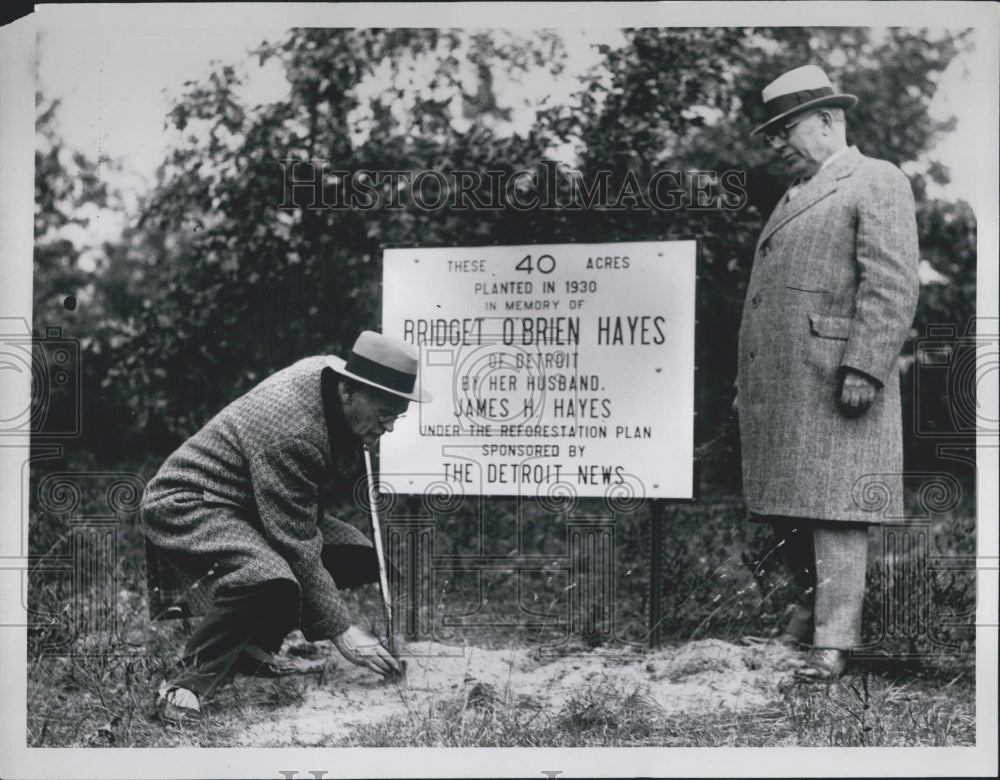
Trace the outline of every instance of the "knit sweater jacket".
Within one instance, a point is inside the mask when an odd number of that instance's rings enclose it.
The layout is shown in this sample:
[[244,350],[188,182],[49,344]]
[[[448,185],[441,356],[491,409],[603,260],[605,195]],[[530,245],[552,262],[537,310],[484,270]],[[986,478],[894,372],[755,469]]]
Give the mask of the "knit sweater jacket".
[[[298,585],[300,596],[299,626],[308,640],[333,639],[350,626],[350,617],[332,577],[321,562],[324,541],[324,504],[331,492],[351,487],[360,473],[361,441],[348,428],[338,401],[324,407],[321,379],[326,363],[322,356],[301,360],[267,379],[223,409],[167,459],[146,488],[142,509],[148,542],[186,576],[192,613],[202,613],[219,586],[248,585],[275,579],[289,579]],[[365,536],[343,523],[346,543],[366,544]]]

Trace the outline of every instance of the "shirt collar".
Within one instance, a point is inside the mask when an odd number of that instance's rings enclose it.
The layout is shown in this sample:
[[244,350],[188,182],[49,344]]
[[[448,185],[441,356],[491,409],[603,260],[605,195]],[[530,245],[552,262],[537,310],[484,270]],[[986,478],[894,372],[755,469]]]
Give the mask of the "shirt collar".
[[324,367],[321,373],[321,391],[323,411],[327,427],[327,432],[332,459],[341,477],[349,476],[356,470],[361,452],[361,441],[350,429],[345,417],[338,392],[338,377],[330,367]]
[[821,171],[850,150],[851,146],[844,146],[824,160],[817,172],[811,177],[807,179],[797,177],[787,191],[786,196],[788,200],[791,200],[802,186]]
[[821,164],[820,169],[821,170],[829,165],[844,154],[849,151],[851,147],[846,145],[831,155]]

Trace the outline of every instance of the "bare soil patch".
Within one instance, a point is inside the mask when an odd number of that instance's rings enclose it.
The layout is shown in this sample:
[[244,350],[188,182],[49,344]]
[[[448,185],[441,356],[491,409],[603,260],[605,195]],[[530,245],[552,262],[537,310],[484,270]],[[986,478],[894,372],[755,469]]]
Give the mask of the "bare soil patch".
[[349,739],[354,728],[399,715],[421,716],[435,700],[459,698],[476,709],[513,703],[556,712],[572,694],[596,687],[611,686],[627,694],[635,693],[665,715],[716,712],[721,709],[741,711],[765,706],[778,698],[781,685],[788,680],[799,656],[780,646],[744,647],[716,639],[707,639],[649,653],[604,648],[549,659],[524,649],[491,649],[426,642],[407,644],[403,655],[407,663],[406,685],[384,681],[342,659],[333,648],[322,647],[317,663],[324,670],[306,690],[301,703],[274,709],[267,721],[247,726],[239,743],[252,746],[329,745]]

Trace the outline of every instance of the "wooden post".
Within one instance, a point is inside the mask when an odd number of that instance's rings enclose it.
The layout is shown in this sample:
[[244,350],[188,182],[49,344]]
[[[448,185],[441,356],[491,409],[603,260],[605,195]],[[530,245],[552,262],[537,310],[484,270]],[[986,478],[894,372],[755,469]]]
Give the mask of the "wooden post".
[[[430,634],[430,626],[420,626],[421,607],[429,607],[431,603],[429,588],[431,574],[430,570],[431,538],[433,523],[433,516],[428,523],[418,523],[410,533],[405,564],[407,571],[406,579],[410,597],[406,602],[406,618],[405,622],[407,639],[413,641],[419,638],[428,638]],[[416,521],[421,511],[421,497],[417,495],[410,495],[407,500],[409,517]]]
[[664,499],[653,499],[650,503],[650,543],[651,547],[650,560],[649,628],[649,645],[650,649],[657,647],[660,641],[661,601],[663,585],[663,528],[665,517],[666,503]]

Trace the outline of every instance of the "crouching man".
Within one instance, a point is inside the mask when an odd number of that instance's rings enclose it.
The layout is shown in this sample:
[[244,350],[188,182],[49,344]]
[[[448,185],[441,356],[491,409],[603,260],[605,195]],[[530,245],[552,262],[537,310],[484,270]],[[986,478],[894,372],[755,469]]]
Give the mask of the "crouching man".
[[430,397],[416,386],[418,355],[412,346],[368,330],[358,337],[346,361],[333,356],[308,357],[277,373],[227,406],[168,458],[146,488],[141,510],[146,532],[151,616],[156,619],[193,615],[202,616],[183,651],[175,673],[158,688],[157,709],[162,720],[176,723],[199,718],[201,703],[236,673],[275,676],[287,671],[275,655],[287,633],[298,627],[309,641],[330,639],[347,660],[385,676],[399,671],[398,661],[368,632],[354,625],[337,589],[378,581],[377,561],[369,540],[357,529],[326,514],[324,503],[333,492],[352,488],[364,471],[362,448],[372,448],[414,401],[427,402]]

